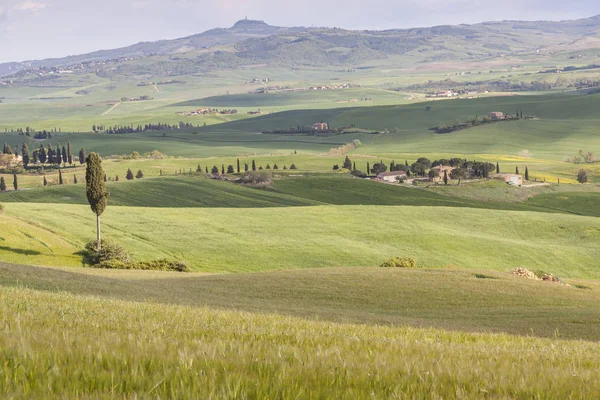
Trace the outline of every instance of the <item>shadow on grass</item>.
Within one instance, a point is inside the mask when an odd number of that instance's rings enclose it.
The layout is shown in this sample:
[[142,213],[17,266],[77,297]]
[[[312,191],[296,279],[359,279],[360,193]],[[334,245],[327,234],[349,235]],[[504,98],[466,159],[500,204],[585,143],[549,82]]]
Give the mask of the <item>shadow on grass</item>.
[[30,256],[34,255],[38,255],[42,254],[41,252],[33,250],[22,249],[9,247],[5,246],[0,246],[0,251],[8,251],[16,254],[23,255],[30,255]]

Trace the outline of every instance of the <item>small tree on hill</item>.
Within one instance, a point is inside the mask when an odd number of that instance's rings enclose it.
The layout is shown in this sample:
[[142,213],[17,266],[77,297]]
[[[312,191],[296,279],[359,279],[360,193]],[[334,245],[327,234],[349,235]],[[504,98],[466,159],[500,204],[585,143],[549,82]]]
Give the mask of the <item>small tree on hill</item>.
[[517,165],[515,172],[518,176],[519,174],[519,169]]
[[119,177],[117,174],[115,177],[115,181],[118,182],[119,181]]
[[500,171],[499,165],[497,162],[496,167],[496,173],[498,173],[499,175]]
[[72,167],[73,163],[73,157],[71,144],[72,143],[68,142],[67,149],[67,161]]
[[0,177],[0,192],[2,192],[6,191],[7,188],[4,177]]
[[144,176],[143,172],[140,170],[139,169],[136,175],[136,178],[139,179],[143,178]]
[[244,167],[244,171],[247,172],[248,172],[249,168],[247,163],[245,163]]
[[14,173],[13,176],[13,186],[15,191],[18,191],[18,178],[16,173]]
[[23,165],[27,169],[30,162],[30,158],[29,149],[27,143],[23,143],[22,150]]
[[133,180],[134,178],[133,171],[132,173],[131,169],[128,169],[126,175],[126,179],[129,180]]
[[48,184],[46,177],[44,175],[43,182],[43,186],[47,186]]
[[39,154],[39,160],[42,164],[46,163],[47,159],[47,154],[46,150],[43,145],[43,144],[40,145]]
[[437,178],[439,178],[439,171],[436,169],[430,169],[428,173],[428,175],[429,179],[433,181]]
[[351,160],[350,160],[348,156],[346,156],[342,167],[349,170],[352,169],[352,165],[353,165]]
[[528,181],[529,181],[529,173],[528,168],[526,165],[525,176],[525,180]]
[[252,160],[252,171],[256,171],[256,165],[255,160]]
[[86,157],[86,152],[85,148],[81,148],[79,152],[79,161],[82,166],[86,161],[87,155]]
[[296,168],[295,164],[291,164],[290,169],[291,170],[297,170],[297,166]]
[[274,164],[273,168],[274,170],[278,170],[279,168],[277,164]]
[[580,170],[578,173],[577,177],[577,181],[582,184],[584,184],[588,182],[588,178],[587,173],[585,170]]
[[444,175],[443,179],[444,185],[447,185],[448,183],[448,177],[447,170],[444,170]]
[[213,175],[217,175],[219,174],[219,170],[217,166],[216,165],[212,167],[211,172]]
[[76,174],[74,174],[74,178],[73,182],[74,184],[78,184],[78,180]]
[[68,157],[67,150],[64,145],[63,147],[62,145],[62,161],[65,167],[68,162],[69,158]]
[[237,161],[237,173],[240,173],[241,171],[240,165],[240,161],[239,158],[235,161]]
[[107,205],[108,191],[107,193],[103,177],[106,176],[105,175],[101,165],[101,158],[97,153],[91,152],[87,159],[86,176],[86,193],[88,201],[92,210],[96,214],[97,224],[97,251],[101,250],[101,240],[100,217],[103,213]]
[[227,173],[229,174],[233,174],[235,172],[234,167],[233,165],[229,165],[227,169]]
[[63,183],[62,170],[59,170],[59,184],[62,185],[63,185]]
[[371,171],[370,173],[371,170],[370,169],[370,164],[371,163],[367,162],[367,176],[370,175]]
[[196,172],[201,173],[202,171],[202,169],[200,165],[197,165],[197,167]]

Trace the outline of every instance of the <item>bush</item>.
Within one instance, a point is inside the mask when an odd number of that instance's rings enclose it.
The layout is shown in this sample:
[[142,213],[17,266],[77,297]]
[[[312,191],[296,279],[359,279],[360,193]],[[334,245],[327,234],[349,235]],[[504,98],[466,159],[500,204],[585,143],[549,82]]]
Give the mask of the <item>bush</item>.
[[93,265],[94,268],[113,269],[136,270],[172,271],[179,272],[189,272],[190,270],[189,266],[183,261],[175,261],[164,259],[158,259],[158,260],[131,262],[125,262],[118,260],[109,260]]
[[354,170],[350,172],[353,176],[361,178],[365,178],[368,176],[365,173],[359,170]]
[[109,241],[101,240],[101,250],[97,251],[97,241],[92,241],[86,244],[85,248],[87,253],[89,264],[98,264],[110,261],[119,261],[123,263],[128,263],[131,259],[129,253],[121,246],[115,243]]
[[409,257],[394,257],[387,260],[382,263],[379,267],[392,268],[416,268],[416,261]]

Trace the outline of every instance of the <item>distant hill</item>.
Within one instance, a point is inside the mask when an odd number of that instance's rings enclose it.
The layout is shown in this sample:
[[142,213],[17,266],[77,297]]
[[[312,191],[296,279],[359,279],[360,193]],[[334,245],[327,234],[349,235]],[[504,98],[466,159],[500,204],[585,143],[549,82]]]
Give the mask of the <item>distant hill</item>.
[[[119,49],[105,50],[63,58],[0,64],[0,77],[20,72],[69,66],[86,69],[86,64],[112,60],[110,71],[120,74],[178,75],[248,65],[266,64],[274,66],[356,66],[369,61],[400,55],[412,54],[420,57],[424,62],[448,59],[476,59],[508,53],[529,52],[557,46],[566,50],[573,44],[577,51],[589,47],[600,48],[600,15],[590,18],[560,22],[542,21],[535,22],[513,21],[489,22],[472,25],[464,25],[378,31],[358,31],[332,28],[279,27],[255,20],[241,20],[229,28],[220,28],[183,38],[140,43]],[[142,57],[156,57],[156,63],[146,62],[141,66],[130,61]],[[100,68],[95,63],[92,70],[96,71]]]

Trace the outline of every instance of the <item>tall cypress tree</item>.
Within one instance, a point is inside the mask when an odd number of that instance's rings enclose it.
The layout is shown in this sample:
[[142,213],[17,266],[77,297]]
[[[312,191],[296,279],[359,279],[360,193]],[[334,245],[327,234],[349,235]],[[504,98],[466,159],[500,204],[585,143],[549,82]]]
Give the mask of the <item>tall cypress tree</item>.
[[367,176],[371,175],[370,174],[370,164],[371,163],[367,162]]
[[87,155],[86,157],[86,152],[85,148],[81,148],[79,152],[79,159],[80,165],[83,165],[86,161]]
[[252,171],[256,171],[256,165],[254,160],[252,160]]
[[62,155],[60,146],[57,144],[56,152],[55,157],[55,162],[59,167],[62,162]]
[[18,180],[17,175],[15,172],[13,175],[13,186],[15,191],[18,191]]
[[224,164],[222,164],[221,173],[223,176],[225,173],[225,171]]
[[23,165],[27,169],[30,162],[30,158],[29,149],[27,143],[23,143],[22,150]]
[[73,165],[73,161],[72,148],[70,141],[69,141],[67,145],[67,161],[71,166]]
[[517,165],[515,172],[518,176],[519,174],[519,169]]
[[6,185],[4,177],[0,177],[0,192],[2,192],[6,191]]
[[86,193],[88,201],[92,210],[96,214],[97,230],[97,249],[101,251],[101,238],[100,217],[103,213],[107,205],[107,200],[109,193],[106,192],[106,187],[104,181],[104,177],[105,175],[101,165],[101,158],[97,153],[93,152],[87,157],[86,178]]
[[241,171],[240,165],[240,161],[238,157],[237,162],[237,173],[240,173]]
[[500,174],[498,173],[500,173],[499,165],[497,162],[496,167],[496,173]]
[[69,159],[68,158],[67,150],[66,149],[64,145],[62,148],[62,160],[64,165],[66,166],[66,163],[67,165]]
[[447,185],[448,183],[448,179],[447,170],[444,170],[444,178],[443,176],[444,185]]
[[248,172],[249,168],[248,163],[245,163],[244,168],[245,172]]
[[526,165],[525,176],[525,180],[528,181],[529,181],[529,173],[528,168]]
[[44,175],[43,182],[43,186],[47,186],[48,184],[46,177]]
[[74,182],[73,180],[74,184],[78,184],[78,182],[76,174],[74,174]]
[[47,154],[43,144],[40,145],[39,154],[39,160],[42,164],[46,163],[47,159]]
[[63,181],[62,170],[59,169],[59,184],[62,185],[63,185],[64,182]]

